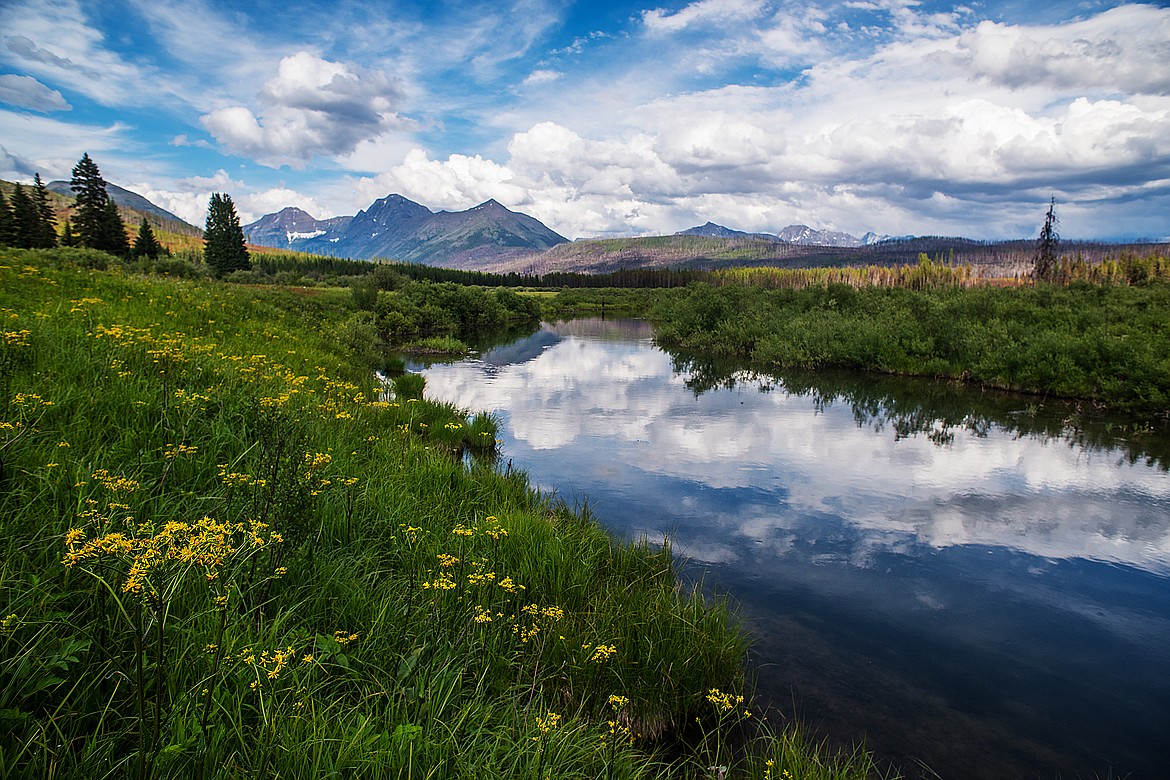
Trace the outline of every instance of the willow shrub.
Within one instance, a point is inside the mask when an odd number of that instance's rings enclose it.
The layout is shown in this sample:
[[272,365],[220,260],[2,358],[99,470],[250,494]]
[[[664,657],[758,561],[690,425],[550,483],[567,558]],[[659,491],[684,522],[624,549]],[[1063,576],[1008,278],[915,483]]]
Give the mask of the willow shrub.
[[680,293],[661,297],[652,314],[659,341],[665,345],[741,357],[763,368],[840,367],[964,379],[988,386],[1097,401],[1121,409],[1161,414],[1170,404],[1170,328],[1164,313],[1170,309],[1170,285],[1094,286],[1082,283],[1067,287],[1045,286],[1009,288],[976,287],[915,290],[841,285],[775,290],[695,285]]

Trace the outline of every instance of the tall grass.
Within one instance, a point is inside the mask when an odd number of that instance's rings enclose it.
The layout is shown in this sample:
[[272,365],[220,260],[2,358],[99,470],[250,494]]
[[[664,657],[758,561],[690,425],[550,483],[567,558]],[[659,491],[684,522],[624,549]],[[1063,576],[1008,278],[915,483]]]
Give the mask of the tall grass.
[[[680,587],[669,549],[617,544],[593,520],[535,494],[522,473],[461,457],[467,450],[489,453],[496,447],[493,420],[423,398],[391,396],[331,333],[353,313],[337,303],[284,291],[195,280],[152,278],[79,266],[70,252],[0,253],[0,775],[7,778],[468,777],[640,778],[705,776],[681,740],[686,724],[718,725],[707,698],[710,689],[742,691],[744,641],[727,606]],[[734,757],[737,776],[766,777],[768,768],[742,750]],[[844,764],[841,778],[866,774]]]

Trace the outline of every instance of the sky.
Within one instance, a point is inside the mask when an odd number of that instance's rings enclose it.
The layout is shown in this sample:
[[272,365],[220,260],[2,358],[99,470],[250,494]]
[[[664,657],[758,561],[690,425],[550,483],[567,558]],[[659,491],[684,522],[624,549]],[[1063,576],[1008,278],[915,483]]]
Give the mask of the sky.
[[793,223],[863,235],[960,235],[978,239],[1035,238],[1053,196],[1062,237],[1085,239],[1170,239],[1170,4],[996,0],[955,5],[923,0],[698,0],[694,2],[526,0],[226,1],[198,0],[0,0],[0,178],[19,181],[66,179],[84,152],[94,158],[105,179],[136,192],[200,227],[212,192],[229,193],[244,224],[290,205],[319,218],[354,214],[394,192],[434,209],[461,210],[493,198],[571,238],[668,234],[710,221],[736,229],[774,233]]

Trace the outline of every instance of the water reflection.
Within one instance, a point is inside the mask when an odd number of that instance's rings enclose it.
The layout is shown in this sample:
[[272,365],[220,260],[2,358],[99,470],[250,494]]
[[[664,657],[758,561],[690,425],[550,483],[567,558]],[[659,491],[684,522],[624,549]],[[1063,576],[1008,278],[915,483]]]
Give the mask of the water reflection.
[[832,737],[869,736],[869,744],[909,769],[922,760],[945,777],[982,777],[1120,770],[1151,773],[1163,757],[1154,750],[1170,721],[1170,588],[1170,481],[1165,472],[1165,434],[1143,430],[1136,439],[1125,421],[1090,421],[1074,409],[1009,396],[972,394],[947,384],[852,375],[764,377],[658,350],[645,323],[582,321],[549,327],[467,362],[428,368],[428,394],[500,416],[506,456],[530,473],[533,483],[572,502],[586,500],[620,534],[670,539],[677,549],[737,598],[757,635],[761,685],[786,712],[796,708]]

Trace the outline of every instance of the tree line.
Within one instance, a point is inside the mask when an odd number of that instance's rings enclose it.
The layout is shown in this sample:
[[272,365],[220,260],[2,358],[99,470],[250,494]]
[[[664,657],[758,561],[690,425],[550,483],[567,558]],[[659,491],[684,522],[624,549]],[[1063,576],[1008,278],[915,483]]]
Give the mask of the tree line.
[[[158,239],[144,216],[132,244],[117,206],[110,196],[98,165],[85,153],[71,171],[70,186],[76,197],[73,219],[66,218],[58,231],[57,218],[47,189],[37,171],[31,188],[16,182],[8,199],[0,188],[0,246],[22,248],[86,247],[106,252],[125,259],[156,259],[172,254]],[[251,265],[242,230],[230,196],[225,193],[214,193],[210,200],[204,237],[203,260],[217,277],[234,271],[250,269]]]

